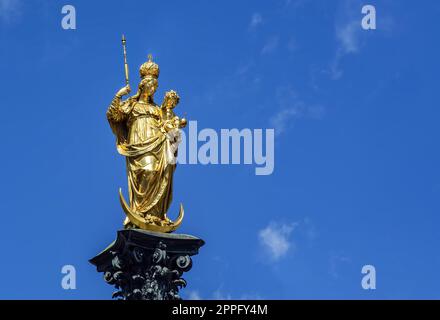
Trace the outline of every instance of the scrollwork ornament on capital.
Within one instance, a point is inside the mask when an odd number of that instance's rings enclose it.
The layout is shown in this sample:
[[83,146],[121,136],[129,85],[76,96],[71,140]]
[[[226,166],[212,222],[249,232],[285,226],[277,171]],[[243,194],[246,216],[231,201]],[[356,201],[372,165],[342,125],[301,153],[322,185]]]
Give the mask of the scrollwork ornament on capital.
[[166,249],[166,245],[162,242],[159,242],[152,256],[152,261],[155,265],[156,264],[164,263],[167,257]]

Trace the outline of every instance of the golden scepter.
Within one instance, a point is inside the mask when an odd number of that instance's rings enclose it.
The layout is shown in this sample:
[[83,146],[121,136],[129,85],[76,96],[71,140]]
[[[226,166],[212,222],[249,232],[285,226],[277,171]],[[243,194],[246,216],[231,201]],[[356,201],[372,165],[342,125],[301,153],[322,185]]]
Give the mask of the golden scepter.
[[129,75],[127,59],[126,46],[126,40],[124,35],[122,35],[122,41],[123,49],[124,59],[125,77],[126,84],[128,87],[129,83]]

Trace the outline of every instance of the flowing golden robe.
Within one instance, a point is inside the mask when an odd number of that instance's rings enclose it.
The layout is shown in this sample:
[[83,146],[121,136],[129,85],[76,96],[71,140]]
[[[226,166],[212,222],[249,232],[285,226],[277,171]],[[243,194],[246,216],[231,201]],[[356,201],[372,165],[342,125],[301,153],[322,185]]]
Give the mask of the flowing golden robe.
[[117,141],[117,149],[120,154],[126,157],[130,210],[141,217],[147,217],[161,225],[172,222],[166,216],[172,200],[172,191],[173,175],[176,165],[171,158],[175,156],[173,151],[178,148],[172,144],[178,143],[177,139],[170,139],[161,126],[161,109],[155,104],[149,104],[132,99],[122,102],[120,98],[115,96],[107,112],[107,117]]

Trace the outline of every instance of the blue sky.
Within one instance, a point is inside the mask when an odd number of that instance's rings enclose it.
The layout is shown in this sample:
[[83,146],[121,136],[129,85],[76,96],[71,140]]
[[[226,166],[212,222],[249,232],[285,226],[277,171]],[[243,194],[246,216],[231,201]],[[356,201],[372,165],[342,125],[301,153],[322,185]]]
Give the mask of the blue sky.
[[[170,88],[178,91],[182,99],[176,113],[186,112],[189,120],[197,120],[200,128],[275,128],[275,170],[270,176],[256,176],[252,165],[180,165],[176,171],[173,213],[178,211],[178,202],[183,202],[187,212],[180,232],[199,236],[206,241],[186,278],[190,286],[181,291],[184,298],[341,299],[440,298],[439,214],[440,204],[439,100],[440,48],[438,41],[440,6],[438,1],[363,0],[224,1],[129,1],[120,2],[69,1],[77,10],[77,30],[61,29],[63,1],[0,0],[2,155],[0,159],[2,230],[0,237],[2,252],[0,298],[49,299],[109,299],[113,290],[87,261],[112,242],[124,218],[117,197],[118,187],[126,188],[124,160],[115,150],[115,142],[104,113],[116,91],[124,85],[120,35],[126,34],[132,84],[137,80],[137,69],[151,52],[161,68],[157,98]],[[362,5],[374,4],[377,11],[377,30],[364,31],[360,26]],[[77,267],[77,290],[63,290],[61,268],[68,263]],[[369,264],[376,266],[377,290],[362,290],[362,266]]]

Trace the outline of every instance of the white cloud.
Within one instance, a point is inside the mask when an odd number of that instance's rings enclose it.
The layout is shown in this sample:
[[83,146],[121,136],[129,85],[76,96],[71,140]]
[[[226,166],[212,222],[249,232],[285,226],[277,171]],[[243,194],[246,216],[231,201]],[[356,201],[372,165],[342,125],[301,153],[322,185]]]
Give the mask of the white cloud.
[[[224,293],[220,288],[213,292],[212,297],[213,300],[232,300],[232,295],[228,293]],[[244,293],[237,299],[240,300],[262,300],[262,297],[257,293]],[[189,300],[204,300],[198,290],[191,290],[186,292],[188,293],[187,294],[186,299]]]
[[349,20],[343,24],[336,27],[336,38],[338,42],[338,46],[334,57],[331,63],[330,68],[330,74],[333,80],[337,80],[341,78],[343,73],[342,69],[340,65],[342,60],[346,55],[351,54],[355,54],[359,52],[360,48],[360,37],[361,29],[360,25],[359,20]]
[[339,253],[331,253],[329,260],[329,271],[330,275],[334,278],[338,278],[340,269],[346,264],[350,264],[351,263],[351,259],[343,254]]
[[278,36],[274,36],[269,38],[263,47],[261,52],[262,54],[266,54],[274,52],[276,50],[278,46],[279,40]]
[[337,46],[335,54],[330,64],[330,75],[333,80],[337,80],[341,78],[343,74],[341,66],[342,59],[347,55],[351,54],[355,54],[359,52],[361,47],[361,37],[363,30],[361,26],[362,15],[361,12],[362,4],[360,0],[343,0],[340,4],[335,22],[335,38],[337,42]]
[[287,109],[283,109],[281,110],[273,116],[270,120],[270,126],[274,128],[275,130],[276,135],[280,135],[282,133],[286,131],[289,126],[290,123],[293,119],[294,118],[299,116],[299,112],[297,107],[293,106],[293,107]]
[[246,293],[240,296],[239,300],[263,300],[263,297],[257,293]]
[[310,242],[315,240],[318,236],[318,234],[317,230],[315,226],[310,218],[306,217],[303,221],[302,223],[305,235],[306,235],[306,237]]
[[194,290],[190,291],[188,293],[187,299],[190,300],[202,300],[202,299],[198,291]]
[[0,0],[0,21],[4,23],[9,23],[11,22],[20,14],[21,2],[20,0]]
[[220,289],[219,289],[214,292],[212,297],[214,301],[215,300],[233,300],[231,299],[238,300],[263,300],[263,298],[257,293],[248,293],[240,294],[242,295],[238,298],[234,297],[234,298],[230,295],[232,294],[222,292]]
[[[365,31],[360,24],[364,16],[361,11],[362,8],[365,3],[360,0],[343,0],[338,9],[338,13],[335,20],[335,38],[337,42],[337,47],[333,58],[330,64],[330,74],[332,79],[335,80],[342,78],[343,72],[341,65],[345,56],[355,54],[359,54],[364,44],[365,37],[369,32],[371,35],[371,31]],[[382,32],[389,35],[394,24],[394,20],[390,16],[386,16],[382,11],[381,16],[381,27],[374,31],[375,35]]]
[[300,99],[299,98],[295,90],[289,86],[277,88],[276,99],[280,107],[277,113],[272,116],[269,121],[270,126],[275,129],[275,134],[279,135],[285,132],[292,124],[294,120],[303,117],[318,119],[322,118],[325,112],[324,106],[319,105],[309,105]]
[[297,9],[304,6],[306,4],[311,0],[285,0],[284,6],[287,7],[291,6],[292,8]]
[[216,290],[213,294],[213,299],[216,300],[230,300],[232,299],[230,294],[225,294],[219,290]]
[[241,64],[240,64],[236,70],[235,75],[239,76],[243,76],[249,73],[249,72],[255,65],[254,61],[251,59],[246,62]]
[[297,225],[297,223],[287,224],[279,224],[272,221],[267,227],[259,231],[259,239],[261,244],[268,253],[273,260],[278,260],[287,254],[287,252],[295,245],[289,240],[290,235],[294,229]]
[[336,27],[336,37],[339,42],[339,49],[345,54],[358,52],[359,48],[359,36],[362,29],[361,28],[358,20],[351,20],[342,25]]
[[249,25],[249,29],[253,30],[257,28],[263,21],[262,17],[260,13],[254,13],[251,18],[251,20]]
[[291,123],[294,119],[300,117],[302,110],[304,107],[304,103],[298,99],[296,92],[290,87],[281,87],[277,89],[276,99],[280,107],[279,111],[269,120],[270,126],[274,128],[276,135],[279,135],[287,130]]

